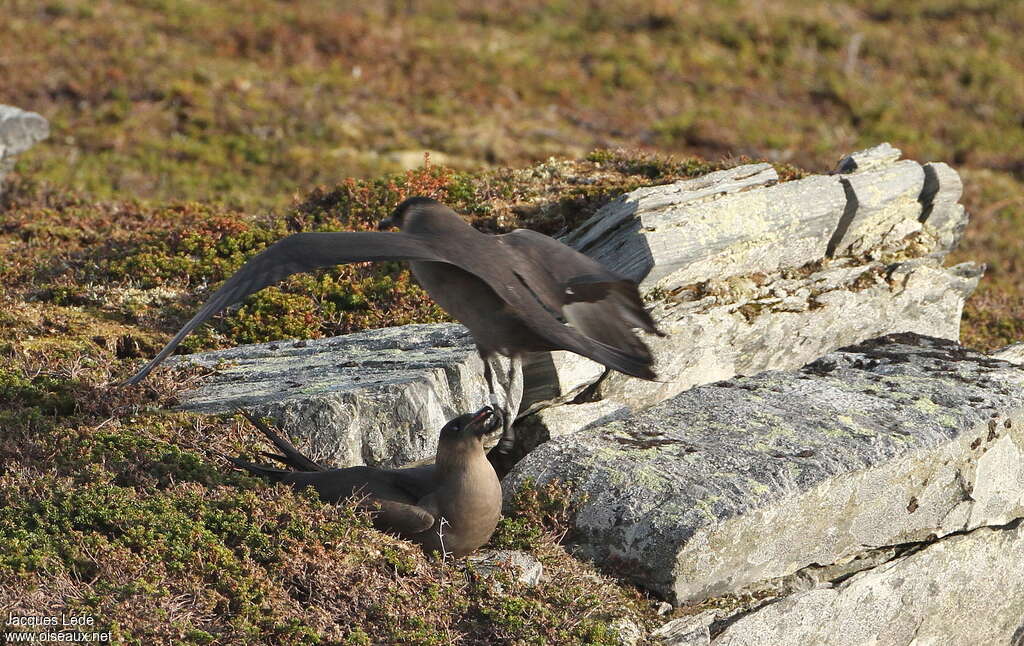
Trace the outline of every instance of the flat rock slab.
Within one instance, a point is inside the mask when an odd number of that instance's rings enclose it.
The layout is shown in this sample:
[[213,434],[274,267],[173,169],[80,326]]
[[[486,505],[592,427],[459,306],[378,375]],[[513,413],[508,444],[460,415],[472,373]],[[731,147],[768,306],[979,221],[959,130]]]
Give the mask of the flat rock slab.
[[[315,460],[338,466],[360,465],[397,466],[434,457],[440,428],[450,419],[490,403],[481,361],[466,329],[456,323],[400,326],[317,340],[272,342],[180,357],[177,361],[218,368],[217,373],[203,380],[199,387],[181,394],[181,409],[205,413],[231,413],[238,407],[273,418]],[[522,393],[521,373],[514,376],[511,389],[507,381],[508,362],[502,358],[495,371],[496,386],[505,390],[514,416]]]
[[675,603],[698,601],[791,574],[811,564],[832,564],[872,547],[894,545],[1011,521],[1024,515],[1024,368],[964,349],[951,341],[900,333],[827,355],[795,373],[770,372],[694,388],[631,417],[551,440],[526,457],[505,480],[506,496],[528,479],[541,482],[558,478],[586,497],[576,518],[574,538],[584,555],[611,566]]
[[738,619],[709,642],[713,646],[803,646],[807,644],[829,644],[833,646],[941,644],[1007,644],[1016,646],[1024,642],[1024,535],[1024,526],[1019,521],[1008,527],[981,528],[967,534],[950,536],[938,541],[913,554],[857,574],[835,586],[793,594]]

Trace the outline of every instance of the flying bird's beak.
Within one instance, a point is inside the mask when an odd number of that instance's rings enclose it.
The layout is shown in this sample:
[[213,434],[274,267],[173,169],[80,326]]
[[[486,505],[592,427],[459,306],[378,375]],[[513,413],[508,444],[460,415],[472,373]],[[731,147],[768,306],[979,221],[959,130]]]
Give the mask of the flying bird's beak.
[[378,226],[377,225],[378,230],[383,230],[391,228],[394,226],[394,220],[389,216],[379,221]]
[[500,424],[500,416],[491,407],[485,406],[473,416],[466,427],[476,436],[482,436],[496,429]]

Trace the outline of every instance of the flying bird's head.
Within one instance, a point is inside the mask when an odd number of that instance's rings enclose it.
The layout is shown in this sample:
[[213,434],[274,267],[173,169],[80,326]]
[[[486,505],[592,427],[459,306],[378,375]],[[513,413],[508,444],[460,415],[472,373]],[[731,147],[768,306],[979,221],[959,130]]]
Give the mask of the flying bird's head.
[[440,438],[441,442],[463,441],[469,439],[474,439],[481,443],[483,436],[497,429],[501,423],[500,414],[495,412],[491,407],[485,407],[474,413],[468,413],[455,418],[448,422],[441,430]]
[[406,233],[427,233],[451,223],[468,226],[456,213],[443,204],[430,198],[417,196],[409,198],[400,203],[389,216],[381,220],[378,224],[378,229],[382,230],[395,227]]

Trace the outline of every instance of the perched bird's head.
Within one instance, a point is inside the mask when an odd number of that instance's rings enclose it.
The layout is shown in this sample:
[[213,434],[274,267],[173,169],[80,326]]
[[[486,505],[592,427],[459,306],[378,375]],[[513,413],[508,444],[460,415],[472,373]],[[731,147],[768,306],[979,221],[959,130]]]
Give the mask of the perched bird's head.
[[409,198],[400,203],[389,216],[381,220],[378,224],[378,229],[382,230],[395,227],[407,233],[426,233],[452,223],[468,226],[455,212],[443,204],[430,198],[417,196]]
[[501,423],[500,415],[490,407],[486,406],[475,413],[468,413],[455,418],[448,422],[442,429],[440,435],[441,442],[458,441],[469,439],[475,439],[482,442],[483,436],[497,429]]

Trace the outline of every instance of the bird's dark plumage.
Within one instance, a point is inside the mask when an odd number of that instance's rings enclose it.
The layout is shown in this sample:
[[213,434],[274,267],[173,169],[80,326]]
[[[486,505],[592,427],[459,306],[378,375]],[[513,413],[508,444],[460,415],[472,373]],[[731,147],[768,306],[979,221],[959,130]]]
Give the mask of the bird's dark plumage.
[[[475,230],[449,208],[433,200],[419,197],[405,200],[380,226],[399,226],[402,232],[329,232],[299,233],[284,238],[251,259],[219,288],[201,309],[145,367],[127,381],[135,385],[175,349],[192,330],[221,310],[292,274],[344,263],[364,261],[407,260],[421,284],[442,307],[468,327],[484,358],[498,354],[517,358],[526,352],[562,349],[575,352],[621,372],[645,379],[653,379],[652,358],[646,346],[631,330],[635,327],[660,335],[644,306],[634,283],[602,267],[599,263],[545,235],[525,229],[494,237]],[[564,325],[558,318],[563,316],[571,325]]]
[[350,498],[357,500],[360,507],[370,511],[375,525],[381,530],[394,532],[421,545],[425,550],[461,556],[473,551],[488,541],[500,517],[501,501],[500,483],[483,450],[482,436],[498,427],[498,419],[493,410],[486,407],[475,413],[463,415],[448,422],[441,432],[435,464],[401,469],[379,469],[363,466],[327,470],[304,456],[289,442],[257,419],[245,413],[246,417],[263,432],[280,451],[281,455],[263,454],[298,470],[283,469],[232,458],[231,463],[256,475],[300,488],[313,487],[326,502],[339,502]]

